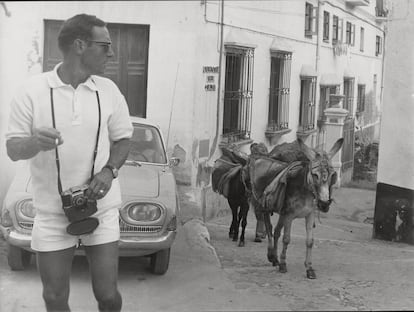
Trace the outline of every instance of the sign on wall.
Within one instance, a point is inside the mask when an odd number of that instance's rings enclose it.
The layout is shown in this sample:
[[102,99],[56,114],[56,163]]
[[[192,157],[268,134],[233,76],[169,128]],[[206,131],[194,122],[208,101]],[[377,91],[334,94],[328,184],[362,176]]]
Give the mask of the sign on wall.
[[205,91],[216,91],[216,86],[215,75],[219,73],[219,67],[217,66],[203,66],[203,72],[206,76]]

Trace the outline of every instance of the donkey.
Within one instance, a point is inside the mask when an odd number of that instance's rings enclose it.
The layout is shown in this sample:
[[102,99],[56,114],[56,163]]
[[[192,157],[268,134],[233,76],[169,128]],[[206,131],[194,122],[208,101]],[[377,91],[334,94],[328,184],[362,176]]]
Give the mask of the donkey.
[[[311,255],[313,244],[313,228],[315,224],[315,215],[317,211],[328,212],[332,199],[332,188],[337,180],[337,174],[331,164],[331,159],[342,147],[343,139],[338,139],[329,152],[321,151],[310,148],[298,138],[297,142],[290,143],[290,147],[295,143],[299,148],[297,161],[287,162],[271,158],[277,154],[277,146],[268,156],[250,160],[249,172],[251,181],[253,201],[256,205],[256,209],[262,209],[268,240],[268,246],[267,259],[275,266],[279,266],[279,272],[287,273],[286,256],[287,249],[290,242],[290,236],[292,221],[297,218],[306,218],[306,253],[305,266],[308,279],[315,279],[316,275],[312,267]],[[284,229],[283,238],[283,247],[279,261],[277,255],[277,245],[282,229]],[[274,212],[279,213],[279,218],[273,234],[270,216]]]
[[247,225],[247,218],[249,207],[245,185],[242,179],[242,171],[247,161],[247,156],[230,149],[222,148],[223,155],[215,161],[214,167],[212,173],[212,186],[214,191],[223,195],[227,200],[232,212],[232,221],[229,230],[229,237],[234,241],[238,240],[240,224],[241,224],[242,229],[238,246],[242,248],[245,244],[245,229]]

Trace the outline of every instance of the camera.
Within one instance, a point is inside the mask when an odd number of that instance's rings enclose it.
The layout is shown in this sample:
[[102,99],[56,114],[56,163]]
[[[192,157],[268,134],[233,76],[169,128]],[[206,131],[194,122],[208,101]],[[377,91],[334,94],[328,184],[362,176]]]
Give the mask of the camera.
[[89,217],[94,214],[97,210],[97,205],[96,200],[89,199],[86,194],[89,187],[88,185],[83,185],[81,186],[72,187],[67,190],[62,192],[61,197],[64,211],[67,217],[70,222],[75,222],[83,220]]

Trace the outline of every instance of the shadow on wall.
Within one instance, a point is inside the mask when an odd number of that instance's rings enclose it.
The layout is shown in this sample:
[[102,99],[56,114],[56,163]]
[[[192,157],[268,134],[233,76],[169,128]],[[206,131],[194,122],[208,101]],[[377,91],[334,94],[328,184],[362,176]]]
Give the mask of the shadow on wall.
[[175,167],[173,167],[173,171],[177,184],[186,185],[191,185],[191,163],[186,162],[187,160],[187,154],[186,152],[180,145],[176,144],[173,149],[172,156],[172,157],[176,157],[180,159],[179,165]]

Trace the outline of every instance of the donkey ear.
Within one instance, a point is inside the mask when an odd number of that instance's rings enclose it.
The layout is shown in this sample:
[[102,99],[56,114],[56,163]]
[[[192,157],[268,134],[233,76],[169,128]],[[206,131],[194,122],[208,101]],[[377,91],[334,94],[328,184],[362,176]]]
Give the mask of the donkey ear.
[[314,150],[310,148],[305,144],[301,138],[297,138],[297,141],[301,150],[303,151],[306,157],[310,160],[314,159],[316,156],[316,154]]
[[341,148],[343,144],[344,140],[343,138],[339,138],[332,147],[328,154],[328,158],[331,159]]

